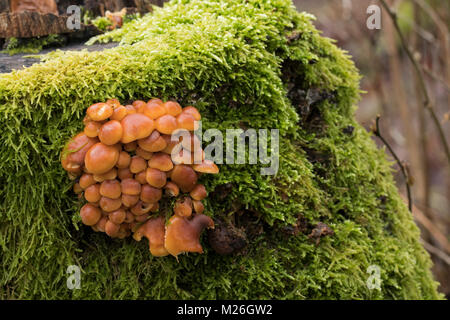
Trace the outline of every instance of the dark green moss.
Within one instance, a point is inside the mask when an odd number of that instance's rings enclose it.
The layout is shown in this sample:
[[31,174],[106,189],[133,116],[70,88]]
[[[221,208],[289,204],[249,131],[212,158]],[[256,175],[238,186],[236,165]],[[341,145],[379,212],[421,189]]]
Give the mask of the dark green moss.
[[[377,150],[369,135],[352,117],[359,96],[358,73],[348,56],[313,27],[310,15],[297,12],[289,0],[212,1],[193,0],[171,2],[161,9],[114,32],[100,36],[99,41],[121,40],[122,46],[100,52],[57,52],[44,57],[45,62],[23,70],[0,76],[0,115],[3,125],[0,129],[0,194],[1,296],[7,298],[165,298],[215,298],[404,299],[408,298],[423,299],[440,298],[430,272],[430,258],[419,243],[419,232],[397,191],[383,150]],[[220,175],[201,177],[210,191],[223,184],[232,184],[228,197],[219,201],[207,201],[206,213],[212,216],[225,216],[241,211],[257,216],[263,224],[263,232],[254,236],[244,254],[224,257],[214,253],[205,241],[206,254],[181,256],[178,263],[174,258],[155,258],[150,255],[146,243],[138,243],[133,240],[112,240],[81,225],[78,216],[79,204],[70,189],[71,184],[58,161],[63,143],[81,128],[84,111],[91,103],[115,97],[123,100],[146,99],[154,96],[176,99],[185,105],[194,104],[203,114],[203,128],[276,128],[280,130],[280,169],[275,177],[261,176],[259,165],[220,165]],[[334,236],[323,237],[317,246],[303,233],[287,237],[280,232],[279,226],[293,224],[301,215],[311,226],[323,221],[334,230]],[[291,103],[292,87],[299,92],[317,91],[326,93],[309,106],[310,110],[299,115],[302,106]],[[82,268],[81,290],[66,289],[66,268],[74,263]],[[369,265],[378,265],[381,270],[381,290],[369,290],[366,285]],[[349,125],[355,128],[350,136],[343,131]]]

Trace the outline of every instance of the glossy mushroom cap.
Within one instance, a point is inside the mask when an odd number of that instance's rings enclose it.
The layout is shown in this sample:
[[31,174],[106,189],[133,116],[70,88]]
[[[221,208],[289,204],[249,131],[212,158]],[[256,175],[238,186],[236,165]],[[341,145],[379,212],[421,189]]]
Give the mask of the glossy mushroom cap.
[[168,181],[164,187],[166,194],[171,197],[177,197],[179,194],[179,187],[173,182],[169,181],[169,183]]
[[175,117],[171,115],[166,115],[159,117],[155,122],[156,128],[160,133],[165,134],[170,134],[178,128],[177,121]]
[[105,197],[113,199],[117,199],[120,198],[121,194],[121,186],[119,181],[115,180],[106,180],[101,183],[100,188],[100,194]]
[[197,182],[198,178],[196,173],[191,167],[186,165],[181,164],[175,166],[172,171],[170,179],[175,183],[178,185],[182,192],[190,192],[195,186]]
[[120,198],[116,199],[113,199],[105,197],[102,196],[99,202],[99,204],[102,210],[106,212],[112,212],[117,210],[122,206],[122,202]]
[[174,101],[168,101],[163,104],[163,105],[167,112],[167,114],[171,115],[176,117],[177,116],[182,113],[182,108],[179,103],[178,103]]
[[129,167],[131,172],[135,174],[136,174],[145,170],[146,168],[147,170],[147,161],[139,156],[134,156],[131,158],[131,162]]
[[166,227],[166,232],[164,246],[171,255],[176,256],[181,253],[186,252],[192,252],[203,253],[203,249],[199,240],[201,232],[206,228],[214,228],[214,223],[211,218],[202,214],[196,215],[191,220],[175,215],[171,217],[167,226]]
[[219,173],[219,169],[215,163],[213,161],[205,159],[205,160],[202,161],[202,163],[193,165],[193,169],[198,172],[205,173],[215,174]]
[[147,168],[145,178],[147,183],[152,186],[157,188],[161,188],[166,184],[167,178],[166,173],[160,170],[153,168]]
[[163,171],[169,171],[173,169],[173,163],[171,158],[170,155],[160,152],[158,153],[153,154],[152,158],[148,161],[148,166],[151,168],[157,169]]
[[103,122],[92,121],[88,121],[90,122],[87,122],[83,131],[87,136],[93,138],[97,137],[103,124],[101,123]]
[[193,205],[193,206],[195,213],[200,214],[202,214],[203,213],[205,208],[203,204],[200,200],[194,200],[192,201]]
[[154,130],[151,134],[151,135],[146,138],[138,140],[138,145],[144,150],[150,152],[158,152],[164,150],[167,146],[167,144],[165,140],[158,131]]
[[106,103],[98,103],[91,105],[87,110],[87,116],[94,121],[102,121],[107,119],[112,116],[113,112],[113,107],[110,105]]
[[119,209],[117,210],[112,212],[108,214],[109,220],[118,225],[119,225],[124,222],[124,221],[126,217],[126,213],[124,209]]
[[139,195],[141,192],[141,184],[135,180],[133,179],[125,179],[121,181],[121,189],[123,194],[132,195]]
[[119,169],[128,168],[130,164],[131,160],[131,157],[128,152],[122,151],[119,154],[119,158],[116,164],[116,165]]
[[102,143],[95,143],[87,152],[85,158],[85,165],[87,169],[90,173],[97,174],[102,174],[107,172],[113,168],[117,162],[119,158],[119,152],[117,148],[113,146],[108,146]]
[[153,187],[149,185],[145,184],[146,185],[143,185],[141,189],[140,198],[143,202],[147,203],[151,203],[153,204],[158,202],[162,197],[162,190],[158,188]]
[[140,241],[144,237],[148,238],[149,244],[149,249],[152,255],[160,257],[169,255],[169,252],[164,248],[165,230],[165,221],[163,217],[158,217],[156,218],[150,219],[138,228],[133,235],[133,237],[136,241]]
[[62,166],[66,171],[77,174],[81,173],[82,167],[85,162],[85,158],[87,151],[99,141],[95,138],[90,138],[83,133],[79,133],[68,142],[64,148],[62,152],[61,161]]
[[126,117],[122,119],[121,123],[123,130],[123,135],[121,141],[124,144],[148,137],[154,129],[154,123],[152,119],[148,117],[143,114],[135,113],[137,114],[130,114],[126,116]]
[[85,200],[91,203],[95,203],[99,201],[100,201],[101,197],[100,190],[100,184],[94,184],[85,189],[84,194]]
[[94,179],[92,174],[89,174],[85,173],[80,177],[79,182],[80,186],[83,190],[96,183],[96,182]]
[[196,121],[202,120],[201,119],[201,115],[197,108],[196,108],[192,106],[188,106],[184,108],[183,108],[182,112],[185,113],[187,113],[193,116]]
[[111,120],[102,125],[98,133],[98,136],[101,142],[106,145],[113,145],[117,143],[121,140],[123,133],[123,131],[122,126],[120,122],[116,120]]
[[141,109],[140,112],[149,117],[152,119],[156,120],[158,118],[167,114],[167,110],[163,107],[162,103],[158,103],[153,101],[149,101],[146,106]]
[[80,209],[80,214],[82,221],[85,225],[92,226],[94,225],[99,221],[101,217],[101,210],[91,204],[86,204]]
[[192,214],[192,201],[190,197],[185,197],[177,200],[174,206],[174,212],[177,216],[184,217],[190,217]]
[[202,200],[207,197],[207,192],[205,186],[201,184],[197,184],[190,193],[190,196],[195,200]]

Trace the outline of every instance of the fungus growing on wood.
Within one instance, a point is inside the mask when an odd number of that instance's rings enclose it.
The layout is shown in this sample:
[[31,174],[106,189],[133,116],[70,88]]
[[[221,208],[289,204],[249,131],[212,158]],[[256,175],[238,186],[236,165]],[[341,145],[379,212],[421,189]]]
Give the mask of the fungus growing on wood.
[[203,253],[203,249],[199,240],[201,232],[206,228],[214,228],[214,223],[211,218],[202,214],[194,215],[193,219],[189,219],[175,215],[171,217],[166,228],[165,240],[164,245],[167,250],[171,255],[175,256],[185,252],[192,252]]
[[[201,152],[201,160],[204,154],[199,140],[192,132],[195,121],[202,117],[194,107],[183,108],[175,101],[164,102],[158,99],[152,99],[147,103],[141,100],[135,101],[132,105],[122,106],[117,99],[111,99],[104,103],[97,103],[88,108],[88,113],[84,120],[85,127],[83,132],[71,139],[64,150],[73,150],[70,154],[62,158],[63,168],[72,175],[83,174],[73,187],[74,192],[89,202],[83,206],[80,213],[83,222],[97,232],[104,232],[111,237],[122,239],[134,232],[133,237],[139,241],[143,236],[149,239],[150,252],[155,256],[176,255],[182,252],[203,252],[199,239],[202,229],[214,227],[212,219],[202,214],[205,208],[201,200],[208,196],[203,184],[197,184],[199,175],[193,168],[193,151]],[[151,217],[161,210],[163,215],[170,209],[166,206],[160,207],[160,201],[163,201],[163,188],[167,197],[176,197],[173,207],[174,216],[170,220],[169,227],[165,227],[163,216]],[[207,173],[218,172],[218,168],[212,163],[204,161],[196,167],[199,172]],[[188,134],[173,142],[170,134],[182,129]],[[178,157],[171,154],[176,146],[178,151]]]

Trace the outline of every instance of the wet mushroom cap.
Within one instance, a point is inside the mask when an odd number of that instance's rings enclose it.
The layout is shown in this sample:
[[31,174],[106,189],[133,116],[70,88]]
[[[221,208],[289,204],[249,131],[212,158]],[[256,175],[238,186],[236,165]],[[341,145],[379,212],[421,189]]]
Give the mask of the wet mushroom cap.
[[107,172],[113,168],[117,162],[119,157],[119,152],[116,147],[112,146],[108,146],[102,143],[96,143],[87,151],[85,159],[85,165],[88,171],[94,174],[102,174]]
[[193,165],[193,169],[198,172],[205,173],[215,174],[219,173],[219,169],[215,163],[213,161],[205,159],[205,160],[202,161],[202,163]]
[[121,181],[121,189],[123,194],[132,195],[139,195],[141,191],[141,184],[137,181],[133,179],[125,179]]
[[176,118],[176,120],[178,128],[180,128],[185,129],[189,131],[193,131],[197,129],[196,121],[193,115],[192,115],[188,113],[180,113]]
[[96,182],[102,182],[106,180],[112,180],[116,178],[117,176],[117,169],[115,168],[113,168],[107,172],[103,174],[94,174],[93,177]]
[[139,147],[146,151],[151,152],[158,152],[164,150],[167,146],[167,144],[165,140],[158,131],[154,130],[151,134],[151,135],[146,138],[138,140],[138,143]]
[[143,149],[139,147],[138,147],[135,152],[136,154],[137,155],[141,157],[146,160],[152,159],[150,158],[154,155],[152,154],[154,153],[146,151]]
[[189,219],[175,215],[171,217],[166,227],[165,241],[164,245],[168,252],[174,256],[184,252],[192,252],[203,253],[203,249],[199,240],[201,232],[206,228],[214,228],[214,223],[211,218],[202,214],[198,214],[189,220]]
[[155,122],[156,128],[160,133],[165,134],[169,134],[169,135],[178,128],[177,121],[175,117],[171,115],[166,114],[158,118]]
[[146,203],[151,203],[153,204],[158,202],[162,197],[162,190],[158,188],[153,187],[149,185],[146,184],[142,186],[142,188],[140,196],[140,200],[141,200]]
[[115,180],[106,180],[101,183],[100,188],[100,194],[104,197],[110,198],[112,199],[116,199],[120,198],[121,194],[121,186],[119,181]]
[[166,194],[171,197],[177,197],[179,194],[179,187],[173,182],[169,181],[169,183],[168,181],[164,187]]
[[86,204],[80,209],[80,214],[82,221],[85,225],[92,226],[94,225],[99,221],[101,217],[101,210],[91,204]]
[[132,195],[122,194],[121,201],[122,199],[122,205],[128,208],[130,208],[137,204],[140,198],[139,195]]
[[64,148],[62,152],[61,163],[64,169],[69,172],[77,173],[81,173],[81,168],[84,164],[86,155],[89,149],[97,143],[98,143],[98,139],[88,137],[82,132],[71,138]]
[[134,156],[131,158],[130,167],[130,171],[135,174],[144,171],[146,168],[147,170],[147,161],[139,156]]
[[146,176],[147,174],[146,175],[146,170],[144,171],[142,171],[135,175],[134,178],[137,181],[142,185],[145,184],[147,184]]
[[113,199],[102,196],[99,202],[99,204],[102,210],[106,212],[112,212],[118,210],[122,205],[122,203],[121,198],[115,199]]
[[110,221],[111,221],[116,224],[121,225],[119,224],[123,223],[126,217],[126,213],[124,209],[118,209],[118,210],[111,212],[108,216]]
[[150,185],[157,188],[161,188],[166,184],[167,178],[166,173],[157,169],[153,168],[147,168],[146,173],[146,182]]
[[170,253],[164,248],[165,230],[165,221],[163,217],[159,217],[150,219],[142,225],[134,232],[133,237],[136,241],[141,241],[142,237],[146,237],[149,242],[149,247],[151,254],[158,257],[166,256]]
[[136,216],[141,215],[148,213],[152,209],[153,205],[153,203],[147,203],[143,201],[139,200],[141,201],[138,201],[136,205],[135,205],[131,208],[131,212]]
[[148,167],[157,169],[163,171],[170,171],[173,167],[173,163],[171,159],[170,155],[160,152],[159,153],[155,153],[152,157],[148,162]]
[[187,113],[193,116],[196,121],[200,121],[201,119],[201,115],[197,108],[196,108],[192,106],[188,106],[184,108],[183,108],[182,112],[185,113]]
[[128,167],[126,168],[124,168],[118,169],[117,175],[120,180],[131,179],[133,178],[133,174],[131,172]]
[[195,200],[202,200],[207,197],[207,192],[205,186],[201,184],[197,184],[190,193],[190,196]]
[[113,110],[112,106],[106,103],[98,103],[91,105],[87,110],[87,116],[91,119],[95,121],[102,121],[107,119],[112,116],[113,112]]
[[105,233],[111,237],[116,237],[119,231],[120,227],[120,226],[116,224],[109,220],[105,223]]
[[94,179],[92,174],[89,174],[85,173],[80,177],[79,182],[80,186],[83,190],[94,184],[95,184],[96,181]]
[[148,102],[146,106],[141,109],[141,112],[152,119],[155,120],[167,114],[167,110],[165,109],[161,103],[153,102]]
[[175,166],[172,171],[170,179],[179,186],[182,192],[190,192],[195,186],[197,182],[198,178],[197,174],[196,173],[191,167],[186,165],[181,164]]
[[151,134],[154,129],[154,123],[152,119],[147,116],[142,114],[137,113],[135,114],[130,114],[121,120],[121,124],[123,129],[123,134],[121,142],[125,144],[141,139],[145,138]]
[[120,107],[115,108],[111,117],[110,118],[111,120],[115,120],[120,121],[128,114],[128,110],[123,106],[118,106]]
[[116,164],[116,165],[119,169],[128,168],[130,164],[131,160],[131,157],[128,152],[122,151],[119,154],[119,158]]
[[200,214],[202,214],[203,213],[205,208],[203,204],[200,200],[193,200],[193,206],[195,213]]
[[179,103],[178,103],[174,101],[167,101],[163,105],[167,112],[167,114],[171,115],[176,117],[177,116],[182,112],[182,108]]
[[100,184],[94,184],[85,189],[84,194],[85,200],[91,203],[93,203],[97,202],[101,199],[100,188]]
[[192,202],[191,198],[187,197],[183,197],[185,198],[179,199],[177,200],[174,206],[174,213],[179,216],[182,217],[190,217],[192,214]]
[[100,122],[94,121],[91,121],[87,122],[83,131],[86,135],[87,136],[93,138],[98,136],[100,129],[101,128],[103,124]]
[[106,145],[113,145],[117,143],[121,140],[123,133],[123,131],[122,126],[120,122],[116,120],[111,120],[102,125],[99,131],[98,136],[101,142]]

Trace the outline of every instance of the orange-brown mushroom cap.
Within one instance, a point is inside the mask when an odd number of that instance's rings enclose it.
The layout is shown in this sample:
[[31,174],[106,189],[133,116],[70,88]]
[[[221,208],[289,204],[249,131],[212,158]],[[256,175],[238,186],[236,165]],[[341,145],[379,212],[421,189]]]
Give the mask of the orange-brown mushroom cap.
[[191,114],[195,119],[197,121],[201,120],[201,115],[197,108],[196,108],[192,106],[188,106],[184,108],[183,108],[182,112],[185,113]]
[[213,161],[205,159],[205,160],[202,161],[202,163],[193,165],[193,169],[198,172],[204,173],[208,173],[215,174],[219,173],[219,169],[215,163]]
[[135,114],[130,114],[126,116],[126,117],[122,119],[121,123],[123,130],[123,135],[121,141],[124,144],[148,137],[154,129],[154,124],[153,120],[144,114],[137,113]]
[[181,164],[175,166],[172,171],[170,179],[179,186],[182,192],[190,192],[195,186],[197,182],[198,178],[197,174],[196,173],[191,167],[186,165]]
[[197,184],[194,188],[190,193],[190,196],[195,200],[202,200],[207,197],[207,192],[205,186],[201,184]]
[[133,179],[125,179],[121,181],[121,189],[123,194],[132,195],[139,195],[141,191],[141,184],[137,181]]
[[119,181],[115,180],[106,180],[101,183],[100,188],[100,194],[105,197],[113,199],[117,199],[120,198],[121,194],[121,185]]
[[167,226],[166,225],[166,230],[164,246],[171,255],[176,256],[181,253],[186,252],[192,252],[203,253],[203,249],[199,240],[201,233],[205,228],[214,228],[214,223],[211,218],[202,214],[194,215],[193,219],[189,219],[175,215],[171,217]]
[[93,184],[85,189],[84,194],[85,199],[89,202],[92,203],[98,202],[101,198],[100,189],[100,184]]
[[92,226],[96,224],[100,219],[101,217],[101,213],[100,209],[96,207],[91,204],[86,204],[80,209],[80,214],[82,221],[85,225]]
[[102,125],[98,133],[98,136],[101,142],[106,145],[113,145],[117,143],[121,140],[123,134],[123,130],[122,126],[120,122],[116,120],[111,120]]
[[205,208],[203,204],[200,200],[193,200],[193,206],[195,213],[199,214],[203,213]]
[[110,105],[106,103],[98,103],[91,105],[87,110],[87,116],[91,119],[95,121],[102,121],[107,119],[112,116],[113,112],[113,107]]
[[159,170],[154,168],[147,168],[146,173],[146,182],[150,185],[157,188],[161,188],[165,185],[167,181],[167,177],[165,172]]
[[178,185],[177,185],[173,182],[169,181],[169,183],[168,181],[164,187],[165,191],[167,195],[173,197],[177,197],[179,194],[179,189]]
[[153,168],[163,171],[170,171],[173,167],[173,163],[170,155],[160,152],[159,153],[155,153],[152,157],[148,162],[148,167]]
[[149,248],[152,255],[160,257],[162,256],[166,256],[170,253],[164,248],[165,232],[165,221],[163,217],[158,217],[150,219],[138,228],[133,235],[133,237],[136,241],[140,241],[144,237],[148,238],[149,244]]
[[167,114],[174,116],[178,116],[182,111],[182,106],[181,108],[180,104],[174,101],[168,101],[163,104],[163,105],[167,112]]
[[162,197],[162,190],[158,188],[153,187],[149,185],[146,184],[142,186],[140,197],[140,198],[143,202],[148,203],[157,203]]
[[174,213],[179,216],[182,217],[190,217],[192,214],[192,201],[190,197],[185,197],[181,199],[179,199],[175,202],[174,209]]
[[144,150],[150,152],[158,152],[164,150],[167,146],[167,144],[165,140],[158,131],[154,130],[151,134],[151,135],[146,138],[138,140],[138,145]]
[[155,124],[156,128],[160,133],[165,134],[170,134],[178,128],[177,121],[175,117],[171,115],[166,114],[156,119]]
[[97,143],[99,139],[87,137],[85,133],[81,132],[71,139],[69,141],[63,149],[61,159],[61,163],[64,169],[69,172],[79,174],[85,162],[85,157],[89,149]]
[[162,116],[167,114],[167,110],[163,107],[162,103],[158,103],[153,101],[149,101],[146,106],[142,107],[141,112],[152,119],[156,120],[158,118]]
[[108,146],[102,143],[95,143],[87,152],[85,158],[85,164],[87,169],[90,173],[97,174],[102,174],[107,172],[113,168],[116,164],[119,158],[119,153],[118,149],[114,146]]

